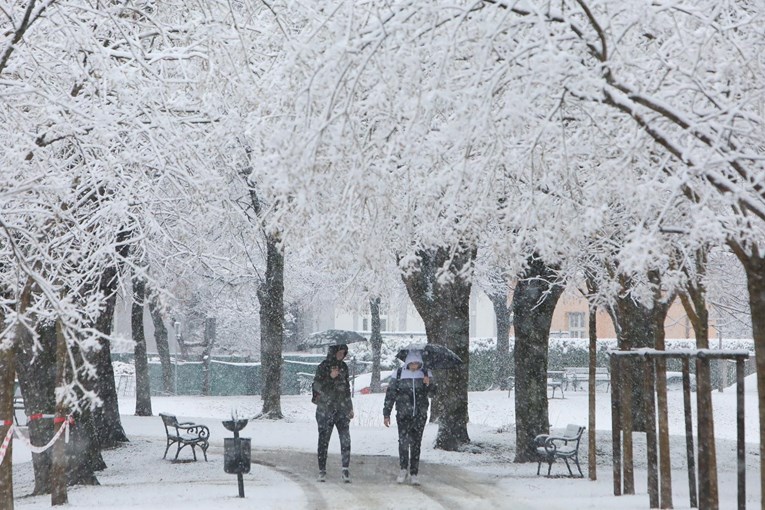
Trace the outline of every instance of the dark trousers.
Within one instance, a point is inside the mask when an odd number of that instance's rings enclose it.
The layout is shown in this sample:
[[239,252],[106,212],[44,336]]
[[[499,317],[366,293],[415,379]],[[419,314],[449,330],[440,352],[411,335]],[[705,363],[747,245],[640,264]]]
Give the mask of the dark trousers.
[[418,472],[422,437],[427,419],[427,414],[419,414],[415,416],[410,416],[402,417],[401,413],[397,413],[397,422],[399,438],[399,457],[401,469],[408,469],[411,475],[417,475]]
[[347,411],[343,411],[326,408],[319,406],[316,411],[316,419],[318,426],[318,463],[320,471],[326,471],[327,455],[330,440],[334,427],[337,428],[341,446],[342,468],[348,468],[350,463],[351,438],[350,437],[349,426],[350,420]]

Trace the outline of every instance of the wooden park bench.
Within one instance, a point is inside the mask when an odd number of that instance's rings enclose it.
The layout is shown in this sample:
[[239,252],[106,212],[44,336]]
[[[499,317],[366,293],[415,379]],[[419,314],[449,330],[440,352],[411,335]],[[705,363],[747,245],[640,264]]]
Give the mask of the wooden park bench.
[[[574,391],[578,391],[580,388],[586,391],[589,378],[589,367],[567,367],[563,370],[566,389],[569,389],[569,384]],[[607,392],[610,388],[610,373],[606,367],[595,367],[595,384],[605,384]]]
[[195,462],[197,459],[195,449],[198,445],[204,454],[205,461],[207,462],[206,451],[209,446],[209,428],[206,426],[189,422],[179,423],[175,415],[160,413],[166,432],[166,449],[162,459],[166,458],[167,453],[171,445],[177,444],[177,449],[175,457],[176,461],[182,448],[186,446],[191,446],[193,455]]
[[538,460],[538,464],[537,475],[539,475],[542,462],[548,462],[548,471],[547,476],[550,477],[551,467],[556,459],[563,459],[567,467],[571,477],[575,476],[569,464],[569,459],[573,460],[579,472],[579,477],[584,477],[578,459],[578,451],[582,435],[586,427],[573,424],[569,424],[562,435],[559,436],[547,434],[541,434],[535,437],[534,441]]

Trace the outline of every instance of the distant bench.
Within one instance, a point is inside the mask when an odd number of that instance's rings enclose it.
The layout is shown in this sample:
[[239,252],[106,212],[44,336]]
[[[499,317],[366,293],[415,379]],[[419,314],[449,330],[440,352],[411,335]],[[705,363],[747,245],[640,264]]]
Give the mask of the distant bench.
[[21,426],[19,421],[17,412],[20,411],[25,417],[25,409],[24,400],[20,388],[18,381],[14,381],[13,410],[14,418],[16,425]]
[[21,423],[19,421],[17,412],[21,411],[21,415],[25,413],[25,408],[23,398],[19,396],[14,396],[13,401],[13,407],[14,419],[17,425],[21,427]]
[[[548,371],[546,375],[546,380],[547,388],[552,390],[551,398],[555,398],[556,392],[560,390],[560,398],[564,398],[564,387],[566,384],[564,371]],[[515,384],[515,378],[511,376],[508,379],[508,397],[511,397]]]
[[[569,389],[569,384],[574,391],[581,389],[587,390],[586,384],[589,382],[589,367],[566,367],[563,371],[566,389]],[[595,367],[595,384],[606,384],[606,391],[609,391],[610,387],[610,373],[606,367]]]
[[556,391],[559,390],[562,398],[566,398],[564,397],[565,373],[562,371],[547,371],[547,387],[551,389],[552,393],[551,398],[555,398]]

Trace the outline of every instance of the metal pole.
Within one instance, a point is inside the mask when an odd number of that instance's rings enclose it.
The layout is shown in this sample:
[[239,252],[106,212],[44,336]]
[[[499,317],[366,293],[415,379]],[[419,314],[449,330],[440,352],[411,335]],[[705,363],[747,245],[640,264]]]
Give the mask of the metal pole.
[[[695,471],[696,467],[694,449],[691,400],[690,369],[690,360],[685,356],[682,361],[683,394],[685,421],[686,447],[690,504],[691,508],[698,508],[696,475]],[[696,389],[698,392],[698,383]]]
[[[650,506],[652,508],[659,508],[659,480],[657,443],[655,389],[654,385],[655,375],[655,365],[654,361],[651,357],[646,356],[643,361],[645,402],[644,400],[644,411],[646,415],[647,470],[647,482]],[[663,504],[661,508],[667,508]]]
[[180,330],[180,321],[174,321],[174,326],[176,337],[175,359],[174,374],[174,392],[177,397],[178,394],[178,366]]
[[[718,361],[719,378],[718,379],[718,392],[723,392],[724,388],[727,378],[727,368],[725,364],[725,360],[721,357]],[[718,325],[717,329],[718,335],[718,349],[722,351],[722,334],[721,330]]]
[[617,356],[611,355],[610,358],[612,379],[616,383],[612,386],[611,393],[612,433],[612,461],[613,483],[613,492],[615,496],[622,495],[622,463],[621,438],[620,399],[619,399],[621,387],[620,360]]
[[746,506],[746,474],[745,451],[745,427],[744,384],[745,370],[743,358],[736,358],[737,396],[737,456],[738,478],[738,510],[745,510]]
[[[240,460],[242,456],[241,451],[242,446],[240,441],[238,441],[239,433],[238,429],[233,431],[235,441],[234,442],[237,452],[236,457]],[[237,473],[238,489],[239,497],[243,498],[245,497],[244,490],[243,478],[243,474],[241,473]]]

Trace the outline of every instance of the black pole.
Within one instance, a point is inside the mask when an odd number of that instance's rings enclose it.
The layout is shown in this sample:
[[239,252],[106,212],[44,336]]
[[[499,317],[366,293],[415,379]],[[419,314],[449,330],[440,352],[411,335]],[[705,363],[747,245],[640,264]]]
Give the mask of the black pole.
[[[239,497],[244,498],[245,496],[244,491],[243,474],[241,473],[237,473],[238,487]],[[241,457],[241,443],[238,441],[239,435],[238,429],[233,431],[237,453],[237,457]]]
[[655,362],[651,357],[647,356],[643,360],[644,378],[644,389],[645,393],[644,410],[646,414],[646,433],[647,455],[647,484],[649,496],[649,503],[651,508],[659,508],[659,486],[658,463],[657,442],[656,419],[655,386],[654,387],[655,375]]
[[745,429],[744,425],[745,411],[744,401],[745,397],[744,392],[744,379],[745,375],[744,358],[736,358],[736,365],[737,387],[736,393],[737,395],[737,456],[738,478],[738,510],[745,510],[746,506],[746,474],[745,451]]
[[[695,469],[696,471],[693,435],[691,399],[690,372],[690,360],[685,356],[682,361],[683,394],[685,421],[686,449],[690,503],[690,508],[698,508],[696,476]],[[696,389],[698,392],[698,383]]]
[[612,459],[613,481],[613,491],[615,496],[622,495],[622,472],[621,431],[620,406],[620,390],[621,386],[620,379],[620,359],[616,356],[610,355],[611,369],[611,375],[614,383],[611,389],[612,434]]

